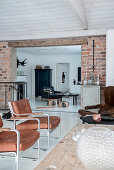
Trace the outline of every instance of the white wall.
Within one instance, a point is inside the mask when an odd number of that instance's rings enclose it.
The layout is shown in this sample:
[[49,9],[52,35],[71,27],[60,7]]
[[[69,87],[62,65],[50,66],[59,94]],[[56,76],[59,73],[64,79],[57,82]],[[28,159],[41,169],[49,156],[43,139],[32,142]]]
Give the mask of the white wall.
[[[56,90],[58,91],[62,91],[67,92],[65,91],[70,91],[69,86],[69,63],[58,63],[56,66]],[[65,76],[64,83],[62,82],[62,78],[63,72]]]
[[81,66],[81,46],[68,46],[66,47],[44,47],[26,48],[18,48],[17,51],[17,56],[20,61],[23,61],[26,57],[27,59],[27,63],[25,67],[20,66],[18,67],[18,71],[20,70],[25,72],[23,73],[27,75],[28,91],[28,97],[30,98],[35,96],[35,72],[34,70],[36,65],[49,65],[52,70],[52,84],[56,91],[56,64],[59,63],[69,63],[70,67],[69,72],[69,88],[71,88],[71,86],[73,83],[73,79],[76,79],[77,82],[77,76],[78,78],[77,71],[78,67]]
[[106,86],[112,85],[113,87],[114,85],[114,28],[113,30],[109,30],[107,31],[106,42]]

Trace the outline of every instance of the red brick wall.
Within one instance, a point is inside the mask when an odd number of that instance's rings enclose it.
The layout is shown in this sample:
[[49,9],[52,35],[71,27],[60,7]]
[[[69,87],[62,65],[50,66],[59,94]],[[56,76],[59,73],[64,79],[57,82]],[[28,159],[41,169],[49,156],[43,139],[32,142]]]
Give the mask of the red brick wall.
[[93,48],[92,43],[93,45],[93,39],[94,41],[94,66],[95,64],[94,74],[95,76],[100,75],[100,83],[104,85],[105,85],[106,81],[106,36],[95,36],[91,37],[88,37],[88,44],[83,44],[82,47],[82,53],[81,51],[82,59],[82,71],[81,73],[82,77],[81,75],[82,82],[83,80],[86,75],[86,68],[87,70],[87,78],[91,77],[90,76],[90,73],[93,72]]
[[8,47],[8,43],[0,43],[0,81],[10,81],[10,68],[9,70],[10,66],[10,57],[9,59],[10,49]]
[[4,109],[8,107],[7,106],[8,101],[11,101],[11,91],[9,91],[9,84],[3,83],[4,82],[16,81],[16,74],[17,70],[16,63],[16,47],[15,49],[10,47],[8,47],[8,43],[6,42],[0,42],[0,109]]
[[106,83],[106,36],[90,36],[92,37],[88,37],[88,44],[83,44],[82,47],[81,55],[82,57],[82,65],[81,76],[82,74],[81,79],[83,84],[83,80],[86,75],[86,70],[87,72],[87,79],[91,78],[90,77],[90,73],[92,73],[93,71],[93,41],[94,39],[94,67],[95,65],[94,69],[94,74],[95,76],[99,75],[100,77],[100,84],[104,86],[101,86],[101,103],[104,103],[104,87]]

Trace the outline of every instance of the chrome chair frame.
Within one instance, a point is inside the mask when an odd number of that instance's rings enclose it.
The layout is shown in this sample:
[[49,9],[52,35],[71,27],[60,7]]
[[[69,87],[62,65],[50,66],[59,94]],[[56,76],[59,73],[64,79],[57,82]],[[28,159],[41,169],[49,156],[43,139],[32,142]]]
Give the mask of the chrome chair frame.
[[[17,135],[17,149],[16,150],[17,152],[0,152],[0,156],[5,156],[3,157],[7,156],[2,154],[5,153],[9,153],[7,154],[11,153],[12,154],[13,153],[15,155],[16,169],[17,170],[19,170],[19,157],[20,153],[23,153],[25,151],[19,151],[20,141],[20,134],[18,130],[16,129],[12,129],[10,130],[5,130],[8,131],[15,132]],[[23,117],[21,120],[37,120],[38,122],[38,130],[40,133],[40,120],[36,118],[32,118],[28,119]],[[39,139],[36,141],[38,142],[37,147],[38,145],[38,158],[39,160],[40,152],[40,146]],[[16,118],[15,121],[20,120],[19,118]],[[8,121],[13,119],[6,119],[4,120],[9,120]],[[0,128],[1,129],[5,129],[4,128]],[[3,120],[5,119],[1,119]],[[0,131],[1,132],[3,130]]]
[[[60,134],[61,136],[61,122],[59,123],[60,125],[59,124],[56,128],[51,130],[50,127],[50,118],[49,114],[45,114],[41,112],[37,114],[33,113],[21,114],[21,116],[27,116],[27,115],[31,117],[32,116],[44,117],[42,116],[46,117],[44,116],[48,117],[48,128],[46,129],[40,129],[40,131],[43,130],[47,131],[48,144],[47,149],[44,150],[46,150],[50,148],[50,134],[59,126],[60,126]],[[20,114],[16,114],[13,109],[11,103],[12,102],[8,102],[9,106],[12,116],[15,115],[16,116],[20,116]],[[14,121],[14,129],[16,129],[16,121]],[[31,110],[33,111],[37,112],[35,111],[41,111],[37,109],[35,110]],[[60,117],[61,119],[61,114]]]
[[[55,106],[49,106],[51,107],[47,106],[48,107],[44,106],[41,106],[42,109],[32,109],[32,111],[38,112],[39,111],[48,112],[48,116],[50,111],[51,113],[53,112],[56,113],[54,112],[59,113],[60,121],[61,119],[61,112],[59,107]],[[48,131],[49,135],[57,128],[59,128],[59,137],[61,137],[61,120],[59,124],[55,129],[50,130],[49,128]],[[52,109],[59,109],[58,111],[56,110],[57,111],[53,110],[47,110],[51,108]],[[49,126],[48,125],[48,127],[49,127]]]

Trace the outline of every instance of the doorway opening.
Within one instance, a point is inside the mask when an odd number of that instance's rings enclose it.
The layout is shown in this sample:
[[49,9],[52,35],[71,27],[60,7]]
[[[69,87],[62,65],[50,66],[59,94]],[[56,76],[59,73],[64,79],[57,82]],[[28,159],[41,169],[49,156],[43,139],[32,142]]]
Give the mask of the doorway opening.
[[[50,68],[52,71],[52,78],[51,76],[52,83],[51,83],[54,88],[54,90],[64,91],[75,92],[76,87],[78,80],[78,67],[81,67],[81,45],[72,45],[68,46],[60,46],[40,47],[27,47],[17,48],[17,58],[21,61],[26,58],[26,61],[27,63],[25,67],[21,67],[21,65],[17,70],[20,74],[20,72],[24,72],[24,75],[20,75],[22,80],[22,76],[26,75],[27,89],[27,93],[29,98],[35,97],[35,71],[36,65],[41,66],[42,70],[46,68]],[[64,75],[63,78],[64,78],[64,82],[62,84],[62,75]],[[65,75],[65,79],[64,77]],[[60,83],[61,81],[61,85]],[[74,83],[75,81],[75,85]]]
[[69,63],[57,63],[56,68],[56,81],[57,79],[56,83],[57,91],[68,92],[69,90]]

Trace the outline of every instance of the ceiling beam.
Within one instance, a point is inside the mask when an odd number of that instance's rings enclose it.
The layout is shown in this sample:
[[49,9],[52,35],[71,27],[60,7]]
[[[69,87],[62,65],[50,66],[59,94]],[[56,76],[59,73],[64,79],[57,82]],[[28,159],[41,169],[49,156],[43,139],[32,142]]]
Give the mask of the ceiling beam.
[[73,11],[76,16],[76,19],[78,17],[81,24],[84,30],[87,30],[88,28],[88,26],[85,14],[83,0],[67,0],[70,5],[70,7],[71,7]]
[[28,40],[12,41],[8,41],[8,46],[11,47],[19,47],[17,48],[22,47],[39,47],[54,46],[62,46],[67,45],[65,46],[70,45],[76,45],[87,44],[87,38],[85,37],[80,37],[76,38],[72,37],[73,38],[60,38],[50,39],[46,39],[40,40],[42,39],[36,40]]

